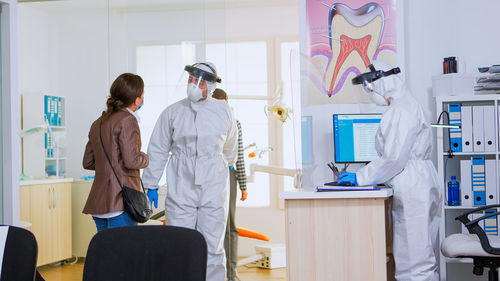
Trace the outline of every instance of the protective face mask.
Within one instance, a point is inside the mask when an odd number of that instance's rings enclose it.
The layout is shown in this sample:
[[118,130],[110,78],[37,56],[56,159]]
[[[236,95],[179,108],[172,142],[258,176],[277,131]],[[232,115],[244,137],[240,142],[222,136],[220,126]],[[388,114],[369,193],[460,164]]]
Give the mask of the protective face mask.
[[201,99],[203,98],[203,90],[198,87],[194,84],[190,83],[189,85],[188,83],[187,92],[188,98],[193,102],[197,102]]
[[378,93],[374,91],[373,91],[369,93],[370,100],[374,103],[380,106],[388,106],[389,104],[386,99],[386,98],[381,95]]
[[144,102],[144,100],[141,104],[141,105],[138,106],[136,110],[137,111],[143,106]]

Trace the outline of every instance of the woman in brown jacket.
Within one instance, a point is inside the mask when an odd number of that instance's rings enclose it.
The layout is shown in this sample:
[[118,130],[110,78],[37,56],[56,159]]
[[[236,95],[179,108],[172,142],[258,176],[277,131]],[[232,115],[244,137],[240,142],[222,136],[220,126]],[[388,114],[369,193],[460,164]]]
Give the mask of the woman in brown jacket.
[[138,225],[124,210],[123,199],[121,193],[121,184],[141,191],[140,170],[148,166],[149,162],[149,156],[141,151],[141,141],[140,132],[135,111],[142,107],[144,95],[144,82],[140,76],[129,73],[124,73],[115,80],[110,89],[110,96],[107,101],[107,109],[91,126],[83,160],[83,168],[90,170],[95,170],[95,178],[83,212],[92,215],[98,231],[113,227]]

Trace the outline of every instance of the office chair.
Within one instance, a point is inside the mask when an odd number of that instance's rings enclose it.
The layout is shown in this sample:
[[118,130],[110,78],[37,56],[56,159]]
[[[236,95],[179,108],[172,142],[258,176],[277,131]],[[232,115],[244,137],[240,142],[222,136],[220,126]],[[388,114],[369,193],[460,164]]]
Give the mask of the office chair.
[[487,209],[500,207],[500,204],[495,204],[474,209],[466,212],[455,218],[465,225],[470,234],[465,234],[459,233],[450,235],[443,240],[441,244],[441,251],[445,257],[456,258],[472,258],[474,266],[473,271],[474,275],[482,275],[485,267],[489,268],[488,281],[498,281],[498,267],[500,267],[500,237],[496,236],[487,235],[478,223],[483,220],[500,214],[499,211],[485,215],[471,221],[468,217],[469,214]]
[[82,281],[121,280],[139,281],[148,280],[202,281],[206,280],[207,252],[207,246],[204,237],[196,230],[181,227],[167,226],[132,226],[126,227],[111,228],[97,233],[92,239],[87,252]]
[[3,256],[1,266],[0,280],[19,281],[34,280],[39,281],[43,281],[43,279],[36,269],[38,249],[36,240],[33,234],[26,229],[12,226],[0,226],[0,250],[3,251]]

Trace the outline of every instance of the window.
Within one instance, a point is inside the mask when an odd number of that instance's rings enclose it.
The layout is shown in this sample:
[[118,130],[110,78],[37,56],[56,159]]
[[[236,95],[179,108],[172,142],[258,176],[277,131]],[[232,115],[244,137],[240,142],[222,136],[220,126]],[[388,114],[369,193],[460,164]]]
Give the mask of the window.
[[[185,65],[195,63],[195,48],[194,44],[186,43],[182,44],[174,45],[140,46],[136,48],[136,56],[137,74],[143,78],[145,85],[145,90],[144,105],[138,113],[141,120],[140,124],[141,130],[142,150],[146,152],[150,137],[159,116],[167,106],[176,102],[182,99],[186,96],[185,92],[175,91],[183,72]],[[159,184],[161,185],[166,184],[164,175]]]
[[[266,42],[261,41],[253,42],[243,42],[220,44],[207,44],[206,49],[207,60],[212,62],[217,66],[219,76],[223,79],[220,88],[224,89],[231,98],[229,102],[234,111],[235,117],[242,124],[243,145],[247,146],[253,143],[259,148],[269,148],[268,120],[264,113],[264,107],[268,101],[268,85],[267,52]],[[247,187],[251,196],[245,201],[237,200],[237,206],[246,207],[256,207],[269,206],[270,200],[269,175],[264,173],[256,173],[252,183],[248,182]],[[264,153],[260,159],[258,155],[249,159],[248,154],[256,149],[253,147],[245,150],[246,175],[250,175],[249,165],[253,163],[265,165],[269,165],[269,153]],[[242,198],[239,188],[237,198]]]
[[[137,72],[145,80],[145,97],[144,108],[138,112],[141,119],[141,135],[143,143],[143,152],[147,149],[150,137],[158,117],[167,106],[185,97],[185,92],[175,92],[185,65],[194,63],[197,58],[206,54],[206,59],[216,65],[218,74],[222,79],[222,83],[218,86],[226,91],[230,97],[230,105],[233,109],[236,119],[241,122],[243,133],[243,143],[245,147],[255,143],[256,147],[251,147],[244,151],[247,175],[250,175],[249,167],[252,163],[264,165],[269,165],[270,153],[266,152],[253,158],[249,158],[248,154],[258,149],[265,149],[275,142],[269,132],[269,120],[264,113],[264,108],[275,93],[269,92],[268,45],[266,41],[247,41],[243,42],[215,43],[203,45],[191,43],[172,45],[138,46],[136,50],[136,58]],[[300,85],[299,42],[282,42],[277,45],[276,65],[280,74],[278,80],[282,81],[283,103],[294,110],[292,120],[288,120],[282,127],[282,131],[277,134],[282,134],[284,155],[277,155],[283,159],[284,168],[297,169],[296,163],[301,163],[300,154],[294,147],[300,147]],[[270,174],[257,172],[254,176],[254,181],[246,183],[251,195],[243,202],[237,199],[237,205],[241,207],[264,207],[270,205]],[[293,179],[289,177],[283,177],[285,190],[293,189]],[[165,175],[158,184],[165,185]],[[242,197],[238,188],[238,198]],[[278,153],[275,148],[272,153]]]

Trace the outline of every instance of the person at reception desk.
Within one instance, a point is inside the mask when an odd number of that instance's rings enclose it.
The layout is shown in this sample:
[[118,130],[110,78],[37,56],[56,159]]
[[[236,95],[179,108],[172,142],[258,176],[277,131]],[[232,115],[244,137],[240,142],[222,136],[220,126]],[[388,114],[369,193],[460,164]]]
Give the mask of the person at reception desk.
[[441,210],[442,195],[436,170],[430,158],[432,148],[431,141],[431,129],[427,122],[422,108],[407,90],[398,74],[400,70],[380,61],[373,61],[365,73],[353,78],[353,84],[361,84],[374,103],[383,106],[388,106],[388,110],[384,113],[376,136],[375,145],[379,158],[360,169],[355,173],[347,172],[340,175],[339,185],[346,182],[361,185],[370,185],[386,183],[393,188],[392,214],[393,232],[393,250],[395,265],[395,280],[439,280],[437,259],[435,254]]

